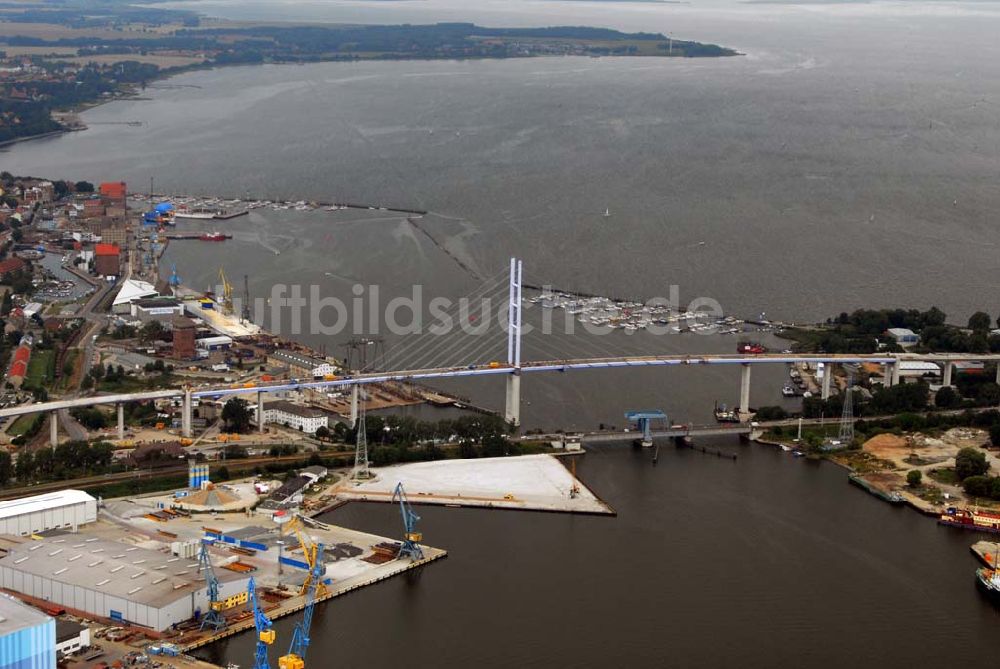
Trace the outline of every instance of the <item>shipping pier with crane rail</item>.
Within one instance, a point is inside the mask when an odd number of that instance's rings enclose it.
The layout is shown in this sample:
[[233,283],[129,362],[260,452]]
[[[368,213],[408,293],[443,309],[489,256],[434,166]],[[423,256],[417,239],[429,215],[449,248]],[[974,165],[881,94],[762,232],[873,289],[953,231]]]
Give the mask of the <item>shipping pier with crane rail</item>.
[[[295,586],[295,594],[268,607],[265,618],[269,621],[303,612],[303,618],[296,623],[296,633],[288,648],[275,665],[279,669],[302,669],[309,641],[309,630],[313,608],[317,604],[389,578],[447,556],[445,550],[415,543],[423,538],[416,530],[417,514],[407,515],[408,503],[401,507],[403,526],[402,540],[394,538],[389,541],[397,547],[395,555],[383,561],[369,562],[364,572],[341,577],[330,575],[330,563],[324,560],[324,544],[311,535],[322,536],[331,546],[348,531],[352,536],[365,535],[377,550],[388,543],[385,538],[328,525],[303,515],[288,515],[284,522],[279,521],[279,535],[287,546],[294,546],[302,555],[295,557],[278,557],[286,573],[307,573],[301,586]],[[250,615],[228,621],[216,630],[207,625],[204,633],[177,645],[185,653],[251,629],[256,629],[259,644],[262,620],[257,617],[254,601],[259,595],[260,580],[269,577],[263,573],[254,577],[254,592],[247,591],[239,603],[229,610],[254,612]],[[279,639],[266,645],[286,643]],[[223,542],[209,542],[222,546]]]

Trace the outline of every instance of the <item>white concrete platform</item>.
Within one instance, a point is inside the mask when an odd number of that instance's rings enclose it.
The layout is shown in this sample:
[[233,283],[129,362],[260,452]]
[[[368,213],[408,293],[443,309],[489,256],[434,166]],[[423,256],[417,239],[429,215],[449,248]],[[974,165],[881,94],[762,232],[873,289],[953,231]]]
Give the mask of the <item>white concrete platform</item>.
[[343,499],[373,501],[389,501],[397,484],[401,481],[411,503],[601,514],[611,514],[615,512],[577,480],[578,491],[575,497],[570,497],[575,478],[555,457],[543,454],[511,457],[447,460],[399,465],[374,470],[375,479],[360,484],[344,479],[331,490]]

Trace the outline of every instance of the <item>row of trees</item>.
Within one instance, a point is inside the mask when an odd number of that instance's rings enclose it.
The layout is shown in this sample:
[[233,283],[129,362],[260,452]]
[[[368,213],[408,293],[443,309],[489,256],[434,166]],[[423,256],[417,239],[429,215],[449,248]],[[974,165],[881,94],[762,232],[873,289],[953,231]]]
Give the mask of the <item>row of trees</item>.
[[41,480],[61,480],[79,477],[107,470],[112,460],[113,444],[102,442],[92,445],[82,441],[71,441],[59,445],[54,449],[46,448],[35,451],[22,450],[14,464],[10,453],[0,451],[0,486],[6,486],[16,481],[16,485],[28,485]]

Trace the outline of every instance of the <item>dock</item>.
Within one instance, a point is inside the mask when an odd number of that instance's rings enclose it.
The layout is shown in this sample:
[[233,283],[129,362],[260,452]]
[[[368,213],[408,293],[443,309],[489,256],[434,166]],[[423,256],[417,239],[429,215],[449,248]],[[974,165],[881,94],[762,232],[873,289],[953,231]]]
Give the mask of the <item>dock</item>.
[[982,563],[988,567],[992,568],[996,566],[1000,560],[1000,543],[990,541],[982,540],[971,545],[970,549]]
[[[418,568],[447,556],[447,551],[421,545],[425,558],[412,561],[402,558],[398,558],[373,569],[374,573],[367,573],[333,582],[328,588],[328,593],[322,597],[317,597],[316,603],[324,602],[387,579],[407,571]],[[233,622],[217,632],[191,641],[179,646],[185,653],[254,628],[254,621],[252,617],[247,617],[241,620]],[[307,605],[303,596],[295,596],[267,611],[267,616],[273,620],[299,612]]]

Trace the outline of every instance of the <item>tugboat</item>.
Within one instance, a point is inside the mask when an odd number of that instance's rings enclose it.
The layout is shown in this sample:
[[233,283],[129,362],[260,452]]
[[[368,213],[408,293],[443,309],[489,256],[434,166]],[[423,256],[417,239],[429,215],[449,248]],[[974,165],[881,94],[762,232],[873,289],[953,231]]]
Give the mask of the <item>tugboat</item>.
[[748,341],[738,341],[736,349],[737,353],[748,354],[760,354],[767,353],[768,349],[758,342]]

